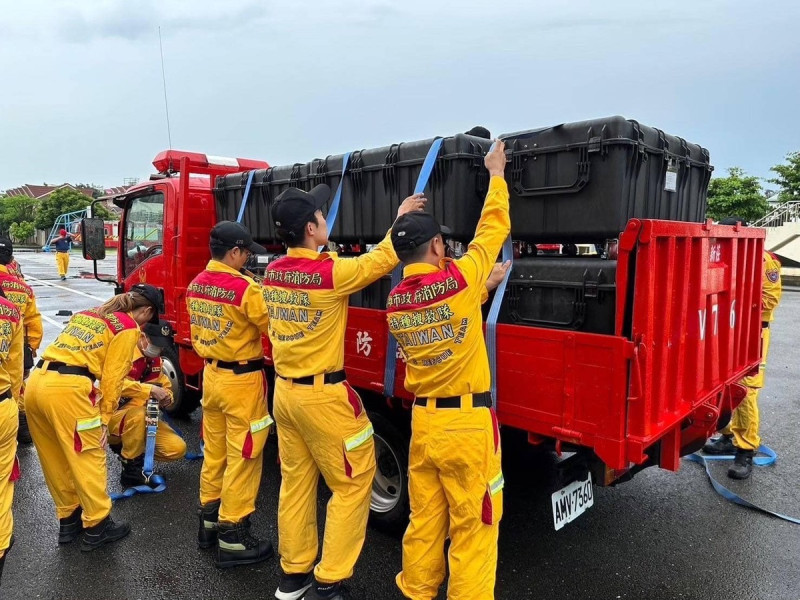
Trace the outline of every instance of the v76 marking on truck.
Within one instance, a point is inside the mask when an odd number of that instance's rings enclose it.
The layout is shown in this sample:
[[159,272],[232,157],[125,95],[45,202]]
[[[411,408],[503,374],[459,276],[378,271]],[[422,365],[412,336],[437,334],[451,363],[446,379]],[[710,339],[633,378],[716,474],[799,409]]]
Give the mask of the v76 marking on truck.
[[[707,324],[707,309],[698,309],[700,339],[701,341],[705,340]],[[717,337],[719,326],[719,304],[712,304],[711,311],[713,322],[713,335]],[[734,300],[731,304],[729,319],[730,329],[734,328],[736,323],[736,301]]]

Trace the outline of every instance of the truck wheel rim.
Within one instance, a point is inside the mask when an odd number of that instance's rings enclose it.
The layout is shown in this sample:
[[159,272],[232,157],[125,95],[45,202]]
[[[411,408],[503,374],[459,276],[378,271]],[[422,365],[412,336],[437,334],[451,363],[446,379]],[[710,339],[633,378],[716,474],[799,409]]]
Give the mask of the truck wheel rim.
[[379,513],[388,513],[398,505],[402,491],[403,479],[402,470],[399,459],[389,444],[377,434],[374,436],[377,467],[373,483],[370,510]]
[[180,389],[180,383],[178,379],[177,369],[168,358],[162,356],[162,371],[170,381],[174,397],[176,401],[180,401],[179,391]]

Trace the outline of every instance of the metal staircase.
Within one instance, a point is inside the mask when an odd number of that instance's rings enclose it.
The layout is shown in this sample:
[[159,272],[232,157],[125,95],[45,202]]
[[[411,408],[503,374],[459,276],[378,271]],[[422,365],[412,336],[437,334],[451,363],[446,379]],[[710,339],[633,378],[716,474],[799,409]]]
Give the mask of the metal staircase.
[[767,232],[766,249],[778,255],[785,267],[800,267],[800,201],[789,201],[778,205],[764,217],[753,223],[753,226],[765,228]]

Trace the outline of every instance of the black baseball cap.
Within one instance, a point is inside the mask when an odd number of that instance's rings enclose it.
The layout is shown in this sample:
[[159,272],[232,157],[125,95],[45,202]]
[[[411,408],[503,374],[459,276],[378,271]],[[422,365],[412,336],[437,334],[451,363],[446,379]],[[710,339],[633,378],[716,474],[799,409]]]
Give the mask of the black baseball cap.
[[271,209],[271,214],[276,227],[288,231],[296,231],[310,221],[311,217],[327,203],[331,195],[331,188],[325,184],[319,184],[308,192],[295,188],[290,188],[281,193],[277,198]]
[[171,347],[173,330],[168,322],[161,320],[157,320],[157,322],[149,322],[142,327],[142,330],[153,344],[161,348],[166,348]]
[[10,239],[6,237],[0,237],[0,254],[10,255],[13,254],[13,245]]
[[230,249],[238,247],[248,250],[254,254],[266,254],[266,249],[262,246],[254,242],[249,230],[240,223],[231,221],[220,221],[211,230],[209,243],[210,247],[215,248]]
[[154,314],[149,323],[159,323],[158,313],[162,312],[161,304],[162,306],[161,295],[157,289],[153,286],[148,284],[140,283],[131,287],[130,291],[135,292],[145,297],[154,307]]
[[745,219],[737,216],[731,216],[721,219],[719,222],[720,225],[734,226],[738,223],[741,223],[742,226],[747,227],[749,223]]
[[434,238],[438,233],[446,237],[450,235],[451,231],[448,227],[440,225],[431,214],[418,211],[407,213],[396,220],[391,230],[391,241],[396,252],[415,249]]

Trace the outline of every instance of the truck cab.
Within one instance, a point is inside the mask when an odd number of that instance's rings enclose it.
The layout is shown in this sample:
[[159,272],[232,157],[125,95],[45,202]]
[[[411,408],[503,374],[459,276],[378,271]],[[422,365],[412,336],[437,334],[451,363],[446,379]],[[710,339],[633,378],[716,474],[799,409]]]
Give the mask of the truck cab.
[[[167,150],[158,154],[153,161],[156,172],[151,178],[110,199],[124,211],[119,225],[116,286],[118,294],[139,283],[147,283],[156,287],[162,294],[161,318],[169,322],[175,332],[175,346],[163,354],[163,367],[176,392],[176,406],[172,411],[185,414],[198,406],[199,378],[204,364],[191,350],[189,324],[185,300],[186,289],[193,277],[203,269],[208,261],[208,232],[217,221],[212,190],[215,177],[247,170],[269,168],[265,161],[221,157],[177,150]],[[94,257],[98,257],[98,249],[94,249]]]

